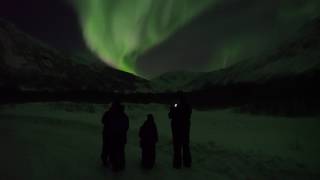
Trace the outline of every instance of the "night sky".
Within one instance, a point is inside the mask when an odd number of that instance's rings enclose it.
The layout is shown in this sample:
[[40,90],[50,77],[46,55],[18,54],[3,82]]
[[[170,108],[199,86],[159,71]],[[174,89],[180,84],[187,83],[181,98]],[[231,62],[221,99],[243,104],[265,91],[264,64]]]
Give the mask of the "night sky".
[[85,49],[87,48],[83,39],[81,29],[78,20],[77,15],[72,6],[65,0],[5,0],[1,1],[0,10],[0,18],[4,19],[14,24],[18,28],[23,31],[55,48],[65,51],[70,51],[72,52]]
[[89,50],[110,66],[148,78],[159,75],[164,72],[181,70],[192,71],[211,71],[227,67],[241,60],[261,55],[270,52],[281,44],[293,38],[303,25],[314,18],[320,16],[320,1],[316,0],[216,0],[108,0],[53,0],[49,1],[39,0],[12,0],[2,2],[0,8],[0,17],[11,22],[24,31],[36,38],[56,48],[69,52],[75,53]]

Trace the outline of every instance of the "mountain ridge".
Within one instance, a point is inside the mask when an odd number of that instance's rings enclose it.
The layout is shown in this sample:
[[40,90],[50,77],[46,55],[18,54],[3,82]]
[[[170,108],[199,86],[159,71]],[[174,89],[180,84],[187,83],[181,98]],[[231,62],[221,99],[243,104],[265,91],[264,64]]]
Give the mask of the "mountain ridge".
[[35,91],[71,91],[80,90],[103,91],[111,92],[114,91],[136,91],[140,89],[148,89],[148,84],[146,80],[140,78],[127,73],[116,70],[109,67],[101,62],[87,63],[79,63],[76,56],[69,55],[58,51],[24,33],[8,22],[0,19],[0,71],[1,69],[0,87],[5,88],[6,86],[13,87],[20,90]]

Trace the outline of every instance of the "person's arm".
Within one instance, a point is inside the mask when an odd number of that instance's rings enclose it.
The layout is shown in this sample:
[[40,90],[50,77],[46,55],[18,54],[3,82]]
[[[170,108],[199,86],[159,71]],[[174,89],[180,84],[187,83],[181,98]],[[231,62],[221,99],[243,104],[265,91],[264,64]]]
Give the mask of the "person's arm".
[[139,130],[139,134],[140,140],[142,138],[143,134],[143,126],[141,126]]
[[101,119],[102,124],[106,124],[107,118],[107,114],[109,113],[105,112],[103,115],[102,120]]
[[190,119],[192,114],[192,108],[189,104],[188,109],[188,119]]
[[173,118],[173,114],[174,108],[171,104],[170,109],[168,115],[168,116],[171,120]]
[[159,139],[158,132],[156,124],[154,127],[155,129],[155,142],[158,142],[158,137]]
[[126,129],[124,130],[128,131],[129,127],[129,119],[127,115],[125,115],[126,125]]

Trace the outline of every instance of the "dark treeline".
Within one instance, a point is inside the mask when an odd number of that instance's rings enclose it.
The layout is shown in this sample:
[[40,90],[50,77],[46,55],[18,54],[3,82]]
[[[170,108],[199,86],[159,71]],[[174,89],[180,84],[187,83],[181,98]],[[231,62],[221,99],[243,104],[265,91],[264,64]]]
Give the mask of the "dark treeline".
[[[186,93],[190,102],[194,108],[199,109],[238,107],[242,111],[246,111],[254,113],[262,113],[288,116],[311,115],[318,113],[320,109],[319,95],[320,87],[317,83],[320,82],[320,73],[311,73],[294,77],[286,77],[274,79],[261,83],[235,83],[227,85],[208,85],[202,90],[195,91]],[[173,102],[175,98],[175,92],[159,93],[118,93],[108,92],[86,91],[58,92],[24,92],[14,89],[2,89],[0,98],[2,103],[11,103],[16,102],[20,103],[27,102],[62,101],[97,103],[105,104],[110,102],[114,96],[120,96],[124,102],[139,103],[152,103],[169,104]]]
[[120,97],[122,101],[132,103],[159,103],[161,104],[170,103],[174,96],[174,93],[123,93],[91,91],[69,91],[59,92],[37,91],[4,91],[0,91],[0,103],[12,103],[17,102],[15,103],[34,102],[46,102],[65,101],[78,102],[95,103],[99,103],[103,104],[111,102],[115,96]]
[[211,86],[209,85],[203,90],[190,93],[191,102],[205,108],[206,107],[211,108],[240,107],[240,110],[255,113],[261,113],[288,116],[301,116],[319,114],[320,112],[320,87],[318,84],[320,81],[320,72],[307,73],[299,76],[278,78],[259,83],[235,83],[223,86]]

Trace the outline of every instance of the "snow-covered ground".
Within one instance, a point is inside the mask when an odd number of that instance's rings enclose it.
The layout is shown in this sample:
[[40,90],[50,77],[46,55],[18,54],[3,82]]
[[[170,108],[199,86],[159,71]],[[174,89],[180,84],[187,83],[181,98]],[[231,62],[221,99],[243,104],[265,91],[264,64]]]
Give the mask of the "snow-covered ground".
[[[185,180],[194,179],[204,180],[211,179],[238,179],[253,180],[276,179],[320,179],[320,145],[319,141],[320,129],[320,118],[294,118],[263,116],[239,113],[233,109],[202,111],[194,110],[192,117],[191,142],[193,159],[193,167],[189,169],[174,170],[171,165],[172,153],[170,127],[170,122],[167,117],[168,107],[163,105],[153,104],[140,105],[136,104],[126,104],[126,110],[130,119],[130,129],[128,135],[128,143],[126,147],[127,166],[124,172],[114,173],[107,168],[102,167],[100,162],[101,136],[101,117],[107,106],[99,105],[64,103],[29,103],[17,105],[1,105],[0,110],[0,179],[82,179],[154,179],[181,179]],[[153,113],[157,124],[160,137],[157,149],[157,158],[156,167],[150,171],[144,171],[139,167],[140,150],[138,144],[138,129],[145,119],[148,113]]]

